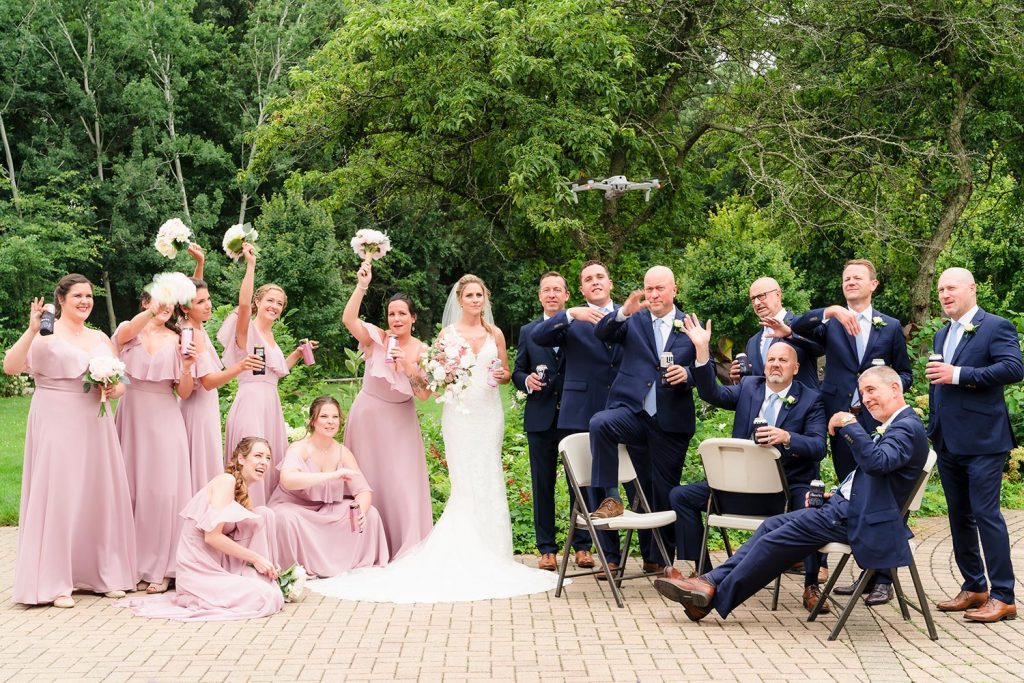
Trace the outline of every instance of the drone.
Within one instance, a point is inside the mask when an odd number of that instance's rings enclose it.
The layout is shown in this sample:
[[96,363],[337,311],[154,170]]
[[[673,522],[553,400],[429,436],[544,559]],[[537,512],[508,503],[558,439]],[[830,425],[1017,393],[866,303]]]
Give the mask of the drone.
[[643,190],[645,194],[645,201],[649,202],[652,189],[660,189],[661,183],[658,178],[648,178],[640,182],[629,181],[624,175],[616,175],[604,179],[586,178],[564,184],[570,185],[570,189],[573,194],[574,203],[578,203],[578,192],[593,190],[604,190],[606,198],[611,199],[623,196],[627,191],[636,190]]

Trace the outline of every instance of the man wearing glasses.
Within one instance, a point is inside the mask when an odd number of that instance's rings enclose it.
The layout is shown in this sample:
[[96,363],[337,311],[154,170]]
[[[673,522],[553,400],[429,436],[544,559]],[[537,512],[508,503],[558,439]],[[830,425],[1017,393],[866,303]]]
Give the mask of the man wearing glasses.
[[[795,318],[794,314],[783,307],[781,289],[779,283],[771,277],[761,277],[751,284],[749,291],[749,298],[754,312],[759,318],[761,329],[748,340],[745,349],[752,376],[758,377],[765,375],[765,363],[769,347],[777,341],[782,341],[782,336],[776,333],[775,329],[783,329]],[[823,346],[812,340],[791,332],[785,341],[796,350],[799,367],[796,379],[809,388],[817,390],[819,386],[817,367],[817,359],[824,354]],[[738,361],[733,361],[730,371],[730,377],[735,384],[740,381],[740,369]]]

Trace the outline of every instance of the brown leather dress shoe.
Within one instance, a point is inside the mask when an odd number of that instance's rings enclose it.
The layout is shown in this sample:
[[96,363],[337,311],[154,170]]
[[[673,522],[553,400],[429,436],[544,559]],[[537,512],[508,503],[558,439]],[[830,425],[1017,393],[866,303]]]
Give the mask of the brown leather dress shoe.
[[680,580],[684,578],[681,572],[673,566],[665,567],[663,574],[664,578],[667,578]]
[[555,554],[553,553],[542,553],[538,565],[538,569],[549,571],[555,571],[557,566]]
[[[816,585],[806,586],[803,595],[803,605],[808,612],[812,612],[821,600],[821,593],[818,585]],[[827,600],[822,606],[820,613],[828,613],[832,610]]]
[[[606,565],[613,575],[615,574],[619,568],[618,563],[610,562]],[[607,576],[603,571],[596,575],[598,581],[607,581]]]
[[624,506],[621,500],[609,497],[603,500],[597,509],[590,514],[591,519],[606,519],[621,516],[624,511]]
[[590,551],[586,550],[577,550],[575,554],[575,563],[578,568],[591,569],[596,565]]
[[691,579],[658,578],[654,582],[655,589],[662,595],[687,607],[686,614],[692,621],[698,621],[706,616],[711,611],[709,606],[715,594],[716,588],[712,583],[702,577],[698,577]]
[[892,600],[893,596],[892,586],[888,584],[876,584],[864,598],[865,604],[869,606],[875,606],[885,604]]
[[939,611],[950,612],[964,611],[981,607],[989,600],[989,592],[980,592],[960,591],[956,596],[948,600],[937,603],[936,607]]
[[1008,604],[993,598],[989,598],[983,606],[974,610],[969,610],[964,613],[964,619],[969,621],[985,623],[992,623],[1004,620],[1014,620],[1017,616],[1017,609],[1015,604]]

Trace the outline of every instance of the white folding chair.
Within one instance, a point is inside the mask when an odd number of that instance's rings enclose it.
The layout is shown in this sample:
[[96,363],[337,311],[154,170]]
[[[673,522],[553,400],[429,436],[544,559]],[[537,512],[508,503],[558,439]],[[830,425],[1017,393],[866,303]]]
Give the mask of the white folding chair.
[[[778,497],[778,510],[773,514],[781,514],[789,510],[788,486],[777,449],[760,446],[750,440],[730,438],[712,438],[702,442],[698,448],[704,469],[707,483],[711,491],[708,499],[700,559],[696,570],[698,575],[703,574],[709,534],[711,527],[719,529],[729,556],[733,553],[726,529],[734,529],[753,532],[772,514],[760,515],[736,514],[723,507],[721,493],[774,495]],[[781,581],[781,575],[775,580],[771,610],[777,610]]]
[[[911,551],[911,562],[908,568],[913,582],[919,604],[915,604],[907,600],[897,575],[897,568],[890,569],[894,588],[903,618],[908,621],[911,617],[908,607],[912,607],[924,617],[930,640],[937,640],[938,636],[933,622],[928,603],[913,556],[914,544],[907,540]],[[808,617],[808,621],[815,621],[826,599],[838,605],[840,604],[831,595],[833,588],[843,569],[852,555],[852,549],[848,544],[830,543],[819,550],[824,553],[840,553],[842,556],[838,565],[826,584],[818,604]],[[911,512],[917,512],[921,507],[927,482],[936,463],[937,456],[934,450],[930,450],[924,467],[916,482],[913,494],[904,505],[901,514],[904,518]],[[831,642],[837,638],[871,579],[875,574],[876,570],[864,570],[828,638]]]
[[[567,436],[561,440],[559,447],[567,479],[575,495],[575,501],[570,513],[570,521],[562,556],[555,596],[560,597],[565,578],[603,573],[607,579],[618,607],[624,607],[621,592],[621,582],[630,579],[647,577],[650,573],[642,573],[626,576],[625,569],[634,530],[650,530],[663,556],[668,556],[659,528],[675,523],[676,516],[674,511],[652,512],[625,446],[619,445],[618,480],[620,484],[632,482],[635,487],[635,502],[640,511],[626,510],[621,516],[605,519],[591,520],[586,504],[584,490],[591,482],[592,460],[589,433],[580,433]],[[576,529],[583,526],[588,529],[596,547],[603,567],[597,569],[567,574],[571,542]],[[597,531],[616,531],[627,529],[622,550],[620,566],[613,575],[598,539]]]

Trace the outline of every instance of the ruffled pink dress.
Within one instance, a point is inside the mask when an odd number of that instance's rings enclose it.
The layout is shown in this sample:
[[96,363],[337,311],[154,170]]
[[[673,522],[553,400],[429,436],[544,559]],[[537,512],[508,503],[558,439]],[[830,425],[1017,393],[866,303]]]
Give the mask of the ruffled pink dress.
[[188,442],[184,423],[173,388],[181,373],[179,344],[167,343],[151,356],[137,336],[118,349],[131,382],[119,403],[115,420],[123,454],[134,511],[138,570],[143,581],[160,583],[167,577],[175,577],[175,551],[181,531],[179,512],[192,495]]
[[202,490],[211,479],[224,472],[224,455],[221,430],[218,389],[206,390],[198,379],[213,372],[220,371],[223,367],[210,338],[203,328],[196,328],[195,334],[197,341],[201,336],[205,346],[204,351],[199,354],[193,367],[193,374],[196,379],[193,392],[188,398],[179,401],[179,407],[184,421],[189,447],[192,494]]
[[211,508],[209,491],[205,488],[194,496],[179,515],[185,522],[177,550],[178,572],[173,592],[150,597],[121,600],[118,605],[130,607],[137,616],[188,621],[217,621],[266,617],[279,612],[285,602],[276,582],[262,575],[242,560],[221,552],[205,542],[205,534],[223,523],[223,533],[241,545],[262,555],[271,561],[280,564],[275,555],[274,512],[266,507],[258,507],[251,511],[234,501],[221,508]]
[[290,373],[285,358],[279,346],[270,346],[262,337],[251,319],[248,323],[248,349],[240,349],[236,342],[236,326],[238,322],[237,309],[227,317],[216,335],[224,348],[223,360],[225,365],[231,365],[240,361],[252,351],[254,347],[261,346],[265,349],[265,375],[255,375],[250,371],[243,371],[238,377],[238,390],[227,417],[225,427],[225,462],[229,459],[236,445],[247,436],[263,437],[270,443],[274,466],[267,473],[262,484],[255,484],[250,487],[249,494],[254,506],[264,506],[277,486],[279,473],[276,467],[283,459],[288,447],[287,429],[278,392],[278,380]]
[[362,322],[372,341],[369,347],[361,347],[367,359],[362,386],[349,411],[344,436],[345,446],[354,454],[365,477],[374,492],[374,505],[380,512],[392,560],[396,559],[427,536],[432,528],[432,512],[423,441],[409,379],[395,364],[386,362],[386,341],[384,331],[371,324]]
[[[365,479],[359,475],[346,482],[337,480],[326,482],[302,490],[289,490],[279,485],[268,503],[275,513],[279,559],[282,569],[299,563],[312,575],[320,577],[332,577],[360,567],[383,566],[388,563],[389,554],[381,517],[373,505],[367,511],[363,533],[353,531],[350,516],[350,506],[355,496],[370,489]],[[291,468],[304,472],[320,472],[315,463],[292,451],[281,464],[279,470]]]
[[88,353],[54,335],[35,337],[28,354],[29,373],[33,375],[36,385],[28,416],[22,477],[19,530],[13,589],[13,602],[28,604],[48,603],[77,589],[103,593],[116,590],[132,590],[137,582],[135,536],[128,482],[111,411],[99,418],[100,399],[99,390],[83,393],[83,376],[92,357],[114,355],[107,344],[101,341]]

